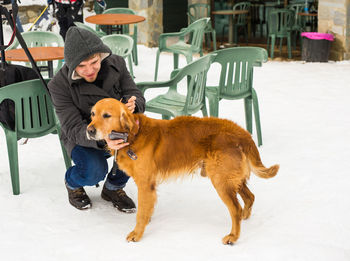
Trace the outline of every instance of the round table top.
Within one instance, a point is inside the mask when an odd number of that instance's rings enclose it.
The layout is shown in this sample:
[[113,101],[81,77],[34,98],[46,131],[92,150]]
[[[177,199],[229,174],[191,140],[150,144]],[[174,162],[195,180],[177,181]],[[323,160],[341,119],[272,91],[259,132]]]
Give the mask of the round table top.
[[217,11],[212,11],[213,14],[222,15],[230,15],[243,14],[247,14],[248,12],[248,10],[215,10]]
[[[48,61],[64,59],[64,47],[30,47],[32,48],[28,48],[28,49],[32,56],[35,61]],[[6,60],[11,61],[19,61],[28,62],[29,60],[23,48],[20,49],[13,49],[5,51],[5,56]]]
[[316,13],[307,13],[301,12],[299,13],[298,14],[298,15],[303,16],[310,16],[315,17],[319,15]]
[[99,14],[97,15],[90,16],[85,19],[85,20],[90,23],[101,25],[121,25],[137,23],[141,22],[146,20],[145,17],[131,14]]

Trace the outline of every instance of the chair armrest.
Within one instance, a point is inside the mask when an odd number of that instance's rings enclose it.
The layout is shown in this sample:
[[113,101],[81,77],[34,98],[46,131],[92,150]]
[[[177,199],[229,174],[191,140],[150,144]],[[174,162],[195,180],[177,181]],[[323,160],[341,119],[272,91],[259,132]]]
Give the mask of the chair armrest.
[[162,33],[159,37],[159,49],[163,49],[167,47],[166,44],[166,42],[167,38],[176,37],[177,37],[181,40],[183,40],[186,34],[183,29],[179,32],[169,33]]
[[171,79],[170,81],[154,82],[142,82],[136,83],[136,85],[141,91],[143,95],[147,89],[156,88],[170,87],[172,82],[173,82]]

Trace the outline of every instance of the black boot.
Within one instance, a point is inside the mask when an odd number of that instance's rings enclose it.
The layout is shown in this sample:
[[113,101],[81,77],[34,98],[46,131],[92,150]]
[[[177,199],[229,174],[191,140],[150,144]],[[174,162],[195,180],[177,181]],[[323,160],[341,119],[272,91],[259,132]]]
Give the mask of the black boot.
[[104,186],[101,195],[102,198],[107,201],[111,201],[115,207],[119,210],[123,212],[129,213],[133,213],[137,210],[135,204],[132,199],[128,197],[123,189],[113,190],[108,190],[104,184]]
[[69,201],[71,205],[80,210],[84,210],[90,208],[91,208],[92,205],[90,199],[86,193],[83,187],[75,189],[74,190],[69,188],[66,183],[66,187],[68,192]]

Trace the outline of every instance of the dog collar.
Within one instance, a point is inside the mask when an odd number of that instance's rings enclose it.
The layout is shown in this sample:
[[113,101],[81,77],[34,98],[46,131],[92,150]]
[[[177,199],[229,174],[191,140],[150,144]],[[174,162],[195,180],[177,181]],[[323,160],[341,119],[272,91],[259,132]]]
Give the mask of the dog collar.
[[[136,154],[132,151],[131,147],[131,143],[129,146],[128,152],[127,150],[127,154],[132,160],[136,160],[138,158]],[[135,121],[138,126],[139,126],[139,120],[137,120]]]

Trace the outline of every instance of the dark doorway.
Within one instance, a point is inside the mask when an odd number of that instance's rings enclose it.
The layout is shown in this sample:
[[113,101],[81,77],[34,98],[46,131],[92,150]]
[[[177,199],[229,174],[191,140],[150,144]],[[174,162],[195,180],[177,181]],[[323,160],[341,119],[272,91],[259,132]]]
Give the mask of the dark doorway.
[[184,28],[188,26],[187,10],[188,2],[187,0],[163,0],[163,32],[176,32],[180,31],[181,28]]

